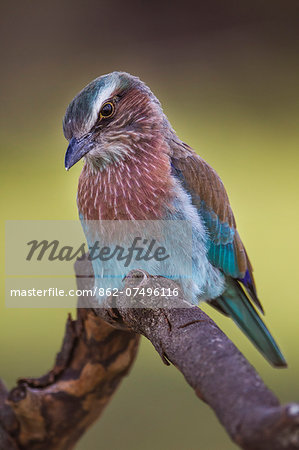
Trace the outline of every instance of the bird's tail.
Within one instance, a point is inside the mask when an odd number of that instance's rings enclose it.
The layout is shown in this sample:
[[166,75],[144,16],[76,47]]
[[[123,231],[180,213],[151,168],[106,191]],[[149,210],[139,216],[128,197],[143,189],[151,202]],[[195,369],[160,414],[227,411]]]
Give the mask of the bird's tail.
[[227,287],[225,291],[221,296],[214,300],[222,310],[234,320],[234,321],[257,348],[271,364],[278,367],[286,367],[287,364],[283,356],[274,339],[247,296],[237,281],[232,279],[227,279]]

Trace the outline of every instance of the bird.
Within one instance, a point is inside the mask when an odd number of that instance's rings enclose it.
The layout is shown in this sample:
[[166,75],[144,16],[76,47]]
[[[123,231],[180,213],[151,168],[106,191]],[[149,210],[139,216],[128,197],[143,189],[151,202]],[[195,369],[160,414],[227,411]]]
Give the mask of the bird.
[[[67,170],[83,158],[84,164],[79,178],[77,200],[79,216],[90,248],[95,240],[94,231],[98,228],[97,237],[102,237],[102,241],[114,239],[101,226],[107,220],[116,231],[118,223],[166,223],[171,225],[185,221],[192,227],[192,291],[190,303],[206,302],[233,320],[261,353],[275,367],[285,367],[287,363],[276,342],[261,317],[264,312],[256,290],[252,266],[237,229],[234,216],[225,187],[216,171],[188,145],[179,139],[165,114],[159,101],[148,86],[137,77],[125,72],[115,71],[96,78],[75,96],[67,108],[63,121],[63,133],[69,143],[65,156],[65,166]],[[179,248],[170,271],[174,273],[184,270],[184,232],[176,234],[170,231],[168,239]],[[93,261],[93,268],[100,287],[104,281],[106,268],[98,261]],[[146,268],[157,274],[161,267],[143,263]],[[187,292],[190,287],[182,276],[180,281]]]

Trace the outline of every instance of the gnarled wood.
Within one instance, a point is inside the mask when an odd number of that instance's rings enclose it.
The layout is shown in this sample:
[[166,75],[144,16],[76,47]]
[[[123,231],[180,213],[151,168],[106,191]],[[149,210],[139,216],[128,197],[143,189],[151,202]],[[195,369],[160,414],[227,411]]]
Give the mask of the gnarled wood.
[[75,321],[68,317],[63,345],[61,350],[57,356],[54,368],[46,375],[37,379],[19,379],[18,386],[9,393],[2,386],[2,412],[0,416],[3,431],[0,435],[0,448],[5,450],[18,448],[32,450],[52,449],[59,450],[71,449],[86,430],[94,421],[98,419],[122,379],[128,372],[134,360],[137,351],[139,336],[135,333],[115,329],[88,309],[78,309],[78,317]]

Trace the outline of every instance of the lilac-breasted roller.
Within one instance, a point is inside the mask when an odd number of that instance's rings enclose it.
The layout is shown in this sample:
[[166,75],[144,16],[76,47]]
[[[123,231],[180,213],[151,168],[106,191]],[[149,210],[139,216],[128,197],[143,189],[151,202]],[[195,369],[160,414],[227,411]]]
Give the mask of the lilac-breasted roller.
[[[77,200],[80,218],[89,244],[91,240],[87,221],[122,221],[184,220],[192,224],[192,282],[197,301],[207,301],[223,313],[231,317],[273,366],[286,366],[286,362],[275,341],[257,312],[256,308],[263,312],[261,304],[258,299],[250,261],[236,228],[236,224],[226,191],[217,173],[191,148],[177,137],[162,109],[160,103],[148,87],[138,78],[123,72],[113,72],[96,79],[86,86],[73,100],[68,107],[63,122],[64,133],[69,143],[65,158],[65,166],[68,170],[84,156],[85,162],[79,180]],[[93,265],[96,278],[103,282],[102,269],[98,262]],[[178,253],[174,266],[179,272],[183,260]],[[158,269],[153,265],[146,269],[154,275]]]

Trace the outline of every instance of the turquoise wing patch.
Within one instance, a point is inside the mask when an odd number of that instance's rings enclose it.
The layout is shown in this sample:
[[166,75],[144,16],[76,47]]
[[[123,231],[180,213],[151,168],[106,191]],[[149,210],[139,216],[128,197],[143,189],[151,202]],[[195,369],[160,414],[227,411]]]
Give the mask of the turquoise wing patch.
[[234,246],[235,229],[230,227],[227,223],[221,222],[215,212],[206,206],[204,201],[201,201],[201,207],[199,211],[200,215],[209,234],[208,245],[208,257],[211,263],[222,270],[225,274],[237,279],[242,275],[239,270],[236,254]]

